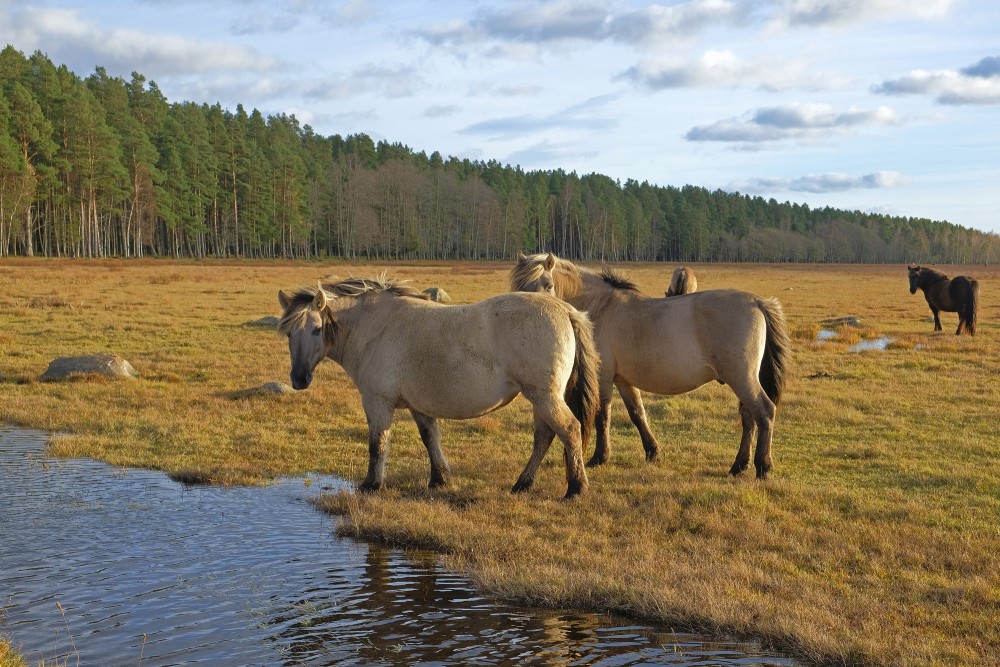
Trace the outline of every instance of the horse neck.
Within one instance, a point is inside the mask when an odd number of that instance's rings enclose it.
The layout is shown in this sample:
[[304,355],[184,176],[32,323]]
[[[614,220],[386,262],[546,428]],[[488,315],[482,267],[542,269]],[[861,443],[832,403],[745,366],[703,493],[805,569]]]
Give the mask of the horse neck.
[[926,269],[922,275],[917,285],[926,292],[929,288],[938,283],[948,280],[947,276],[942,272]]
[[602,312],[611,304],[616,301],[615,296],[620,291],[610,285],[597,273],[585,270],[580,270],[579,279],[574,299],[563,298],[575,307],[588,312],[592,314]]

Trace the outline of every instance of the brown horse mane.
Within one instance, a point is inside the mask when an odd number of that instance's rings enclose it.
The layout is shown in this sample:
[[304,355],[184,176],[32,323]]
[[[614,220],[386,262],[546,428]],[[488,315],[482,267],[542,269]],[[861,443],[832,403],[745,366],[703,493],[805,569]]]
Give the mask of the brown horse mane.
[[[336,283],[328,282],[322,283],[321,287],[329,295],[335,298],[340,297],[356,298],[373,292],[387,292],[395,296],[426,299],[427,295],[402,281],[387,277],[383,274],[376,278],[360,278],[352,277]],[[278,332],[284,335],[301,326],[320,288],[316,287],[303,287],[288,295],[288,306],[279,321]],[[325,325],[328,318],[328,311],[323,313]]]
[[621,272],[608,266],[603,266],[600,275],[604,282],[616,289],[621,289],[639,292],[640,290],[637,284]]
[[927,287],[943,280],[948,279],[948,276],[944,273],[935,269],[927,267],[918,267],[919,276],[918,286]]

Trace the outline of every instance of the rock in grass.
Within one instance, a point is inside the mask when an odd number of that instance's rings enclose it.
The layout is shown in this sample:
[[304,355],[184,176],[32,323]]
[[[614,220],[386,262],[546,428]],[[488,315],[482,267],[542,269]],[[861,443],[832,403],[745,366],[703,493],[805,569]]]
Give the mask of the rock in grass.
[[279,318],[272,316],[266,316],[254,321],[249,321],[244,323],[245,326],[250,326],[272,328],[276,329],[279,322]]
[[451,297],[443,288],[435,287],[431,287],[424,290],[422,292],[428,296],[430,300],[443,303],[447,303],[451,301]]
[[94,375],[111,378],[137,378],[137,373],[129,362],[116,354],[105,353],[74,357],[60,357],[51,362],[45,372],[39,378],[44,381],[51,380],[63,380],[78,376]]
[[295,391],[290,385],[275,381],[264,383],[257,391],[259,393],[273,393],[278,394],[291,393],[295,393]]

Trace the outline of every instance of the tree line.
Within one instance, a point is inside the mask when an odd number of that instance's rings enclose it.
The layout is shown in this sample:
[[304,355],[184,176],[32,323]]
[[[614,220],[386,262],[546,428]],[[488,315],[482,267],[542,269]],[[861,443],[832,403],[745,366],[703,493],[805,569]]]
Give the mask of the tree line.
[[492,160],[474,161],[414,150],[404,144],[375,141],[366,134],[321,136],[289,114],[264,116],[258,111],[189,102],[169,102],[154,82],[134,72],[129,80],[110,76],[102,66],[84,80],[37,51],[28,57],[9,45],[0,52],[0,255],[38,255],[68,257],[325,257],[396,259],[510,259],[516,251],[553,251],[569,259],[882,263],[887,262],[979,263],[1000,261],[1000,236],[928,219],[821,208],[693,186],[673,187],[559,170],[528,171]]

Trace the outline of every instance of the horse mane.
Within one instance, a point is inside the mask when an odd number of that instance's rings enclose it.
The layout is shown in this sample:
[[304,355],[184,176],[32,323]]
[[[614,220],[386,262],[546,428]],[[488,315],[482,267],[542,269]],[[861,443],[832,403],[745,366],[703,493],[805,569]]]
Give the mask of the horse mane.
[[[328,282],[321,284],[321,288],[330,296],[339,297],[356,298],[372,292],[387,292],[395,296],[426,299],[427,296],[404,281],[388,278],[384,272],[376,278],[360,278],[352,277],[336,283]],[[285,336],[302,325],[320,287],[303,287],[287,295],[288,305],[279,321],[277,331]],[[325,323],[328,313],[323,313]]]
[[641,288],[623,273],[608,266],[603,266],[599,276],[608,284],[616,289],[621,289],[639,292]]
[[943,280],[947,280],[948,276],[944,273],[935,269],[928,267],[919,267],[919,281],[917,285],[927,287]]

